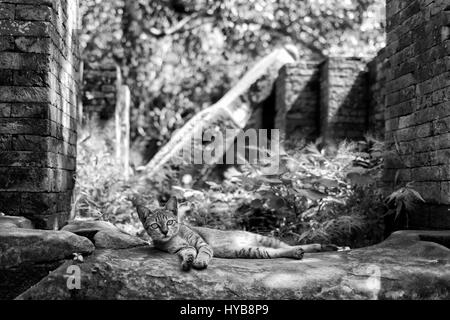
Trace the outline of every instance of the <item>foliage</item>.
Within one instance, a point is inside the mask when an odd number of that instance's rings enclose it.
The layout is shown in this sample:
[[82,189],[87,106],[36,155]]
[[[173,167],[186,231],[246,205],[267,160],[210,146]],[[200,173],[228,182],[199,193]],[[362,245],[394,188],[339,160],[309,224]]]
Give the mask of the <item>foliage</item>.
[[284,157],[284,165],[280,174],[269,177],[261,175],[255,167],[246,166],[241,174],[235,174],[220,184],[210,182],[210,189],[203,192],[178,188],[177,192],[193,209],[186,212],[186,219],[192,224],[215,226],[221,228],[238,228],[278,236],[292,243],[330,242],[347,246],[363,246],[379,242],[383,236],[383,216],[385,209],[381,192],[376,185],[376,180],[381,173],[380,143],[369,137],[359,144],[343,142],[336,148],[318,148],[319,143],[310,144],[300,151],[296,150]]
[[136,171],[129,180],[125,180],[122,165],[115,159],[114,146],[114,127],[112,122],[101,126],[93,119],[87,122],[85,126],[80,130],[77,148],[77,166],[74,208],[75,216],[83,218],[88,217],[112,222],[118,227],[126,232],[146,238],[146,235],[131,203],[128,199],[137,194],[145,201],[150,204],[158,200],[165,201],[169,199],[171,187],[179,181],[178,173],[170,168],[165,168],[158,175],[153,177],[151,181],[144,179]]
[[149,160],[156,149],[167,141],[172,133],[190,118],[194,113],[215,102],[231,87],[253,62],[282,44],[292,43],[299,47],[302,57],[321,57],[325,55],[371,55],[384,46],[384,0],[311,0],[301,1],[279,0],[230,0],[220,1],[198,0],[193,1],[179,0],[132,1],[122,0],[101,1],[97,0],[80,1],[82,16],[82,39],[83,59],[91,61],[113,60],[121,66],[124,78],[131,89],[133,101],[132,120],[132,136],[134,147],[145,154],[144,160]]
[[[116,214],[117,210],[110,205],[121,191],[121,187],[124,182],[122,176],[122,170],[115,158],[112,145],[111,133],[104,132],[101,128],[90,122],[86,126],[81,132],[81,138],[78,142],[78,159],[76,181],[76,192],[77,196],[75,205],[77,212],[80,216],[100,217],[104,218]],[[108,132],[108,128],[102,129]]]
[[222,182],[208,181],[209,189],[193,189],[189,173],[180,178],[180,172],[166,168],[150,182],[136,174],[126,182],[122,177],[122,169],[114,159],[112,148],[112,130],[96,126],[90,123],[82,131],[78,147],[79,155],[76,190],[77,198],[75,208],[79,217],[93,217],[110,221],[125,231],[142,237],[146,236],[132,205],[127,199],[137,193],[150,204],[157,200],[164,203],[172,193],[180,199],[180,213],[182,220],[193,225],[206,226],[224,230],[241,229],[279,237],[290,243],[330,242],[343,246],[359,247],[377,243],[383,239],[383,216],[393,213],[397,217],[401,214],[411,212],[418,201],[423,201],[420,195],[410,184],[395,191],[383,201],[382,191],[377,184],[381,174],[382,143],[370,137],[360,142],[342,142],[336,147],[320,147],[321,142],[311,143],[288,152],[282,159],[280,174],[272,176],[263,176],[255,165],[228,169]]
[[403,213],[406,219],[406,226],[408,229],[409,223],[409,213],[414,212],[418,207],[418,202],[425,202],[420,193],[413,188],[414,182],[410,182],[404,187],[402,187],[396,190],[385,199],[385,203],[389,209],[386,215],[394,215],[394,220],[397,220]]

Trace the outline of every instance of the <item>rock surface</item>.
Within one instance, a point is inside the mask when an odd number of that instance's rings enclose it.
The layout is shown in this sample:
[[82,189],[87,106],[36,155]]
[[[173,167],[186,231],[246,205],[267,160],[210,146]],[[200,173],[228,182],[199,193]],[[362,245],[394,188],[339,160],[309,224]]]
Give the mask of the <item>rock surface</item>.
[[60,230],[72,232],[76,234],[91,233],[95,233],[101,230],[112,230],[117,229],[112,223],[105,221],[86,219],[81,220],[75,220],[71,221],[65,226]]
[[101,249],[123,249],[135,247],[140,246],[144,246],[148,245],[148,243],[138,238],[124,233],[119,230],[102,230],[95,234],[93,240],[96,248]]
[[450,249],[433,241],[443,243],[442,239],[450,239],[450,231],[442,232],[407,232],[396,233],[379,245],[346,252],[336,252],[309,254],[301,261],[285,259],[268,260],[228,259],[213,258],[207,270],[185,272],[181,271],[177,257],[156,250],[150,247],[141,247],[124,250],[98,250],[83,263],[77,263],[81,270],[81,290],[67,290],[65,275],[68,267],[76,262],[67,262],[31,288],[19,296],[18,299],[450,299]]
[[57,231],[37,230],[31,229],[32,225],[28,219],[21,217],[0,216],[0,299],[11,299],[30,287],[47,275],[49,271],[54,270],[62,264],[66,258],[73,259],[73,253],[89,254],[95,250],[94,245],[87,238],[78,236],[72,233],[64,231]]
[[26,264],[35,264],[61,260],[67,258],[71,258],[73,253],[88,254],[93,252],[95,248],[90,240],[66,231],[57,231],[39,230],[20,228],[0,227],[0,269],[5,269]]
[[1,216],[0,214],[0,227],[8,227],[15,226],[19,228],[24,228],[33,229],[34,227],[32,223],[29,219],[19,216],[6,216],[8,215]]
[[81,236],[84,236],[90,239],[94,244],[96,248],[103,249],[123,249],[147,245],[147,242],[137,237],[127,234],[119,229],[110,222],[93,220],[74,220],[64,227],[62,230],[71,232]]

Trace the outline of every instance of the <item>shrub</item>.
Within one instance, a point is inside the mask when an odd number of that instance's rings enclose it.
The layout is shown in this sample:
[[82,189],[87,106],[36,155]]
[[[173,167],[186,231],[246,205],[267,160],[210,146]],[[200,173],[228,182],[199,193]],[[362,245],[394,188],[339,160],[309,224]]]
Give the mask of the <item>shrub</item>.
[[241,174],[230,177],[221,184],[210,183],[210,189],[202,192],[189,189],[177,188],[177,194],[185,200],[192,209],[186,210],[186,219],[192,224],[216,226],[231,229],[237,228],[277,236],[291,243],[330,242],[340,245],[357,247],[377,243],[383,239],[383,216],[385,209],[381,192],[376,183],[381,173],[381,143],[368,136],[365,141],[357,143],[342,142],[336,147],[319,148],[320,142],[308,144],[302,150],[294,150],[283,156],[281,173],[271,176],[262,176],[256,166],[243,166]]

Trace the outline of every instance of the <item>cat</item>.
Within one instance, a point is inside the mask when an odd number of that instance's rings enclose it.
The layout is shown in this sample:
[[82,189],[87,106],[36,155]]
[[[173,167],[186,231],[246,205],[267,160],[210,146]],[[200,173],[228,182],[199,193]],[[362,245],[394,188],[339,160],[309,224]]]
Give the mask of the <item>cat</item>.
[[178,215],[178,205],[176,197],[171,197],[164,207],[150,209],[143,205],[141,201],[136,198],[131,199],[137,211],[139,218],[143,225],[145,230],[151,238],[155,247],[160,250],[178,255],[181,259],[181,268],[187,272],[192,267],[196,269],[206,269],[212,257],[225,258],[253,258],[262,259],[285,258],[302,259],[305,252],[336,251],[338,247],[331,245],[312,244],[292,246],[272,237],[268,237],[245,231],[224,231],[210,228],[189,226],[179,222]]

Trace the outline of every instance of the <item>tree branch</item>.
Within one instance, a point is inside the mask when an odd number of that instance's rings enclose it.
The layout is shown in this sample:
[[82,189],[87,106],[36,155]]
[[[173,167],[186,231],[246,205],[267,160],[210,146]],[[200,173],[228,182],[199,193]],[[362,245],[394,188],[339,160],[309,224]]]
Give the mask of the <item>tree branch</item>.
[[[202,25],[205,19],[218,19],[219,17],[212,13],[205,11],[199,11],[182,19],[177,23],[164,31],[153,27],[145,30],[147,32],[155,38],[160,38],[178,33],[194,30]],[[251,19],[245,19],[241,18],[234,22],[237,24],[251,24],[259,26],[263,30],[280,34],[291,38],[295,41],[300,43],[305,47],[317,54],[323,56],[323,52],[321,48],[316,47],[313,43],[301,39],[293,33],[288,31],[288,27],[276,27],[266,24],[262,24]],[[317,36],[312,29],[304,25],[300,31],[304,32],[313,39],[322,44],[324,43],[324,39]],[[194,23],[189,26],[190,22],[197,20],[195,19],[200,19],[200,23]]]
[[184,27],[192,21],[203,16],[199,13],[195,13],[195,14],[190,15],[182,19],[177,23],[169,28],[165,30],[161,30],[153,27],[145,30],[154,37],[159,38],[167,36],[172,35],[179,32],[183,32],[194,29],[198,27],[198,25],[191,26],[187,27]]

